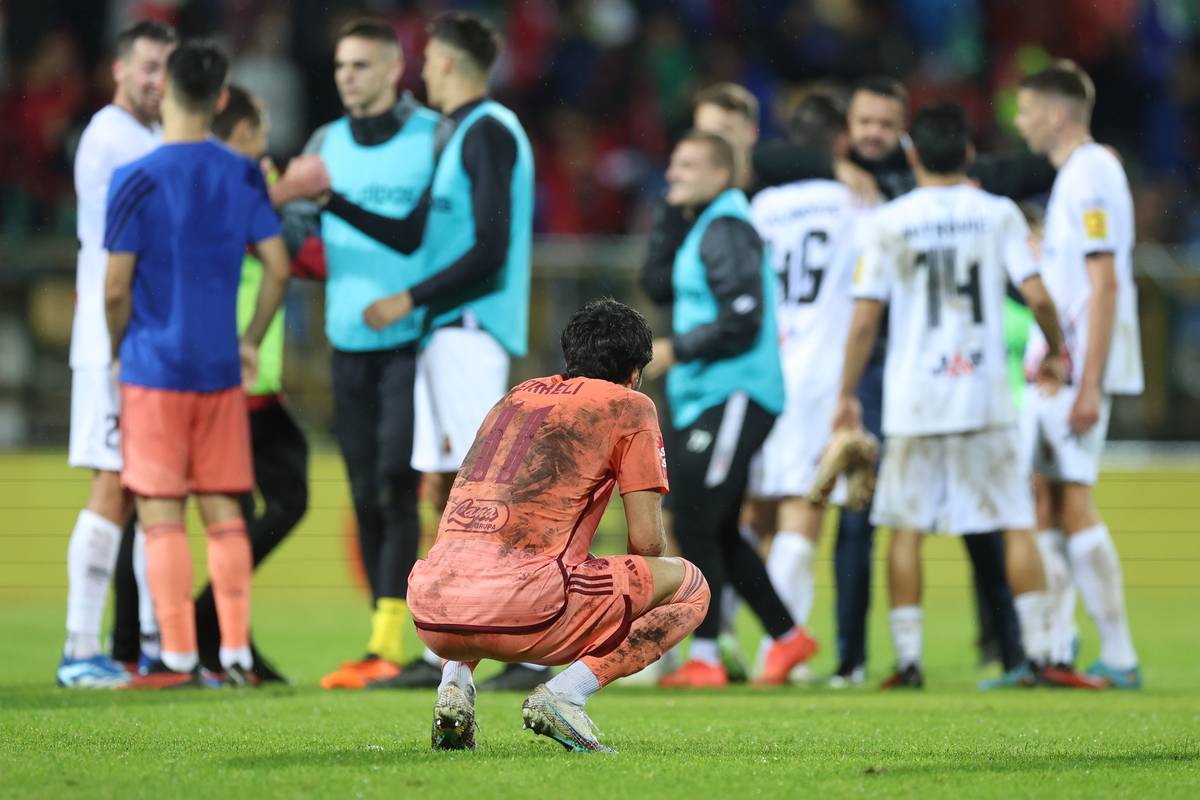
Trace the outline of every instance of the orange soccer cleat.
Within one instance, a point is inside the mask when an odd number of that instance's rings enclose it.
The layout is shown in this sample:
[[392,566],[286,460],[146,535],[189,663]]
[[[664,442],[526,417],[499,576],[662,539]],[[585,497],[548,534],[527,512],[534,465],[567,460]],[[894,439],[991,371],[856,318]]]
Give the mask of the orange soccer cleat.
[[368,682],[390,679],[400,674],[399,667],[387,660],[372,655],[360,660],[343,662],[341,668],[322,677],[320,684],[324,689],[363,689]]
[[784,685],[789,682],[789,675],[793,668],[811,658],[818,650],[818,644],[803,627],[797,626],[787,634],[772,643],[766,654],[762,671],[758,677],[751,684],[755,686],[769,686]]
[[678,669],[659,680],[659,686],[663,688],[722,688],[728,686],[729,680],[725,668],[719,663],[712,663],[691,659]]

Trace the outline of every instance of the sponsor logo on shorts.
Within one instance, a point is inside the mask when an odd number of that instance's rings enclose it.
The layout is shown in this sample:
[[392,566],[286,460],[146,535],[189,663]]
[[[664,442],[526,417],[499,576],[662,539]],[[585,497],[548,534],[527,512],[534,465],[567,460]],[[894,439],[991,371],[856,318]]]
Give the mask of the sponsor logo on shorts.
[[491,533],[500,532],[507,524],[510,517],[509,507],[503,501],[469,498],[456,505],[447,518],[445,530],[454,532]]

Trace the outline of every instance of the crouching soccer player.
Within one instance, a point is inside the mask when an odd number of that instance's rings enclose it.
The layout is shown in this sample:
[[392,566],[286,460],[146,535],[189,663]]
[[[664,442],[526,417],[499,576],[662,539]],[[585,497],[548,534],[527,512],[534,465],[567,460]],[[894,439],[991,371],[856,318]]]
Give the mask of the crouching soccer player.
[[[244,682],[252,665],[249,637],[251,550],[238,496],[253,489],[249,427],[242,370],[255,371],[258,347],[283,297],[289,270],[287,254],[259,165],[208,138],[214,108],[224,89],[229,60],[214,44],[189,41],[170,54],[163,106],[164,146],[118,170],[113,177],[104,237],[109,256],[105,291],[107,320],[115,362],[119,356],[122,410],[123,484],[135,495],[138,514],[145,530],[149,583],[161,629],[162,659],[132,683],[152,689],[201,683],[192,595],[193,574],[184,521],[185,497],[194,494],[208,533],[208,566],[221,634],[219,660],[231,682]],[[250,243],[265,267],[256,309],[239,349],[235,309],[244,253]]]
[[[473,668],[480,659],[571,666],[531,692],[523,704],[524,725],[572,750],[605,751],[583,706],[599,688],[650,665],[697,627],[709,608],[709,588],[702,573],[687,560],[660,557],[665,545],[660,496],[668,490],[664,451],[654,403],[636,390],[652,353],[651,331],[640,314],[611,299],[590,301],[574,315],[561,336],[566,368],[564,374],[526,381],[513,389],[489,412],[455,480],[431,553],[412,569],[407,598],[421,640],[446,661],[434,711],[432,745],[443,750],[475,747]],[[620,488],[628,527],[628,554],[595,559],[587,553],[614,488]]]

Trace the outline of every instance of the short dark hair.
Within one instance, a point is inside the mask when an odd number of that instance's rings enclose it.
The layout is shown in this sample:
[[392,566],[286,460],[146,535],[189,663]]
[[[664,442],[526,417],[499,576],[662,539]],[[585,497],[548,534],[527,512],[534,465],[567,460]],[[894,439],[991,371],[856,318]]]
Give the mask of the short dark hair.
[[714,132],[692,129],[687,132],[680,138],[679,143],[688,142],[699,142],[708,146],[713,163],[718,167],[729,170],[732,181],[736,172],[736,156],[732,144],[723,136]]
[[350,37],[365,39],[399,47],[400,43],[399,38],[393,26],[383,19],[371,17],[361,17],[350,20],[338,30],[337,42]]
[[738,84],[730,82],[721,82],[707,87],[701,90],[695,95],[693,105],[694,109],[706,104],[714,105],[728,111],[739,113],[753,124],[758,125],[760,114],[759,100],[746,88]]
[[479,15],[467,12],[450,11],[439,14],[429,24],[427,30],[430,38],[438,40],[465,53],[479,70],[485,74],[489,74],[502,49],[502,39],[491,23]]
[[831,151],[837,136],[847,129],[845,98],[832,90],[817,90],[808,93],[793,113],[788,124],[789,139],[795,144],[825,152]]
[[178,99],[189,111],[211,111],[225,83],[230,61],[221,47],[211,40],[195,39],[184,42],[173,51],[167,61],[167,72],[172,86],[178,94]]
[[144,20],[132,24],[124,29],[117,35],[114,48],[117,57],[124,58],[129,55],[136,41],[144,39],[163,44],[177,44],[178,38],[174,28],[164,23],[148,20]]
[[1082,114],[1081,121],[1088,121],[1095,103],[1095,90],[1093,82],[1086,72],[1073,61],[1064,58],[1055,61],[1048,67],[1021,80],[1019,87],[1043,94],[1055,96],[1078,104]]
[[236,125],[243,120],[247,121],[257,129],[262,123],[261,107],[252,94],[240,86],[231,83],[228,87],[228,100],[223,109],[215,115],[211,125],[213,133],[223,141],[228,141]]
[[920,163],[925,170],[937,174],[953,174],[965,170],[970,142],[970,129],[965,112],[960,105],[950,102],[943,102],[924,107],[917,113],[910,127],[910,135]]
[[642,370],[652,359],[652,332],[641,313],[609,297],[592,300],[576,311],[564,329],[560,340],[565,362],[564,378],[582,377],[599,379],[621,384],[626,383],[635,370]]
[[873,75],[861,79],[854,83],[851,90],[850,96],[862,92],[878,95],[894,99],[899,102],[906,116],[908,112],[909,97],[907,91],[902,82],[889,76],[881,75]]

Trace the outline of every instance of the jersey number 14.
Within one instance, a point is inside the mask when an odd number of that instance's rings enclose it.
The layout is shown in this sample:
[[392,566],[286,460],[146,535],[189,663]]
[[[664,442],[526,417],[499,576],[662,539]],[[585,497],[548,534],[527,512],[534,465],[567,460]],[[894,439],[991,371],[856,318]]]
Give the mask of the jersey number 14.
[[967,269],[967,279],[965,283],[957,284],[956,251],[950,248],[918,252],[914,262],[915,270],[927,269],[927,292],[928,326],[935,329],[940,325],[943,302],[961,297],[970,299],[973,324],[983,323],[983,310],[980,283],[980,268],[978,262],[972,262]]

